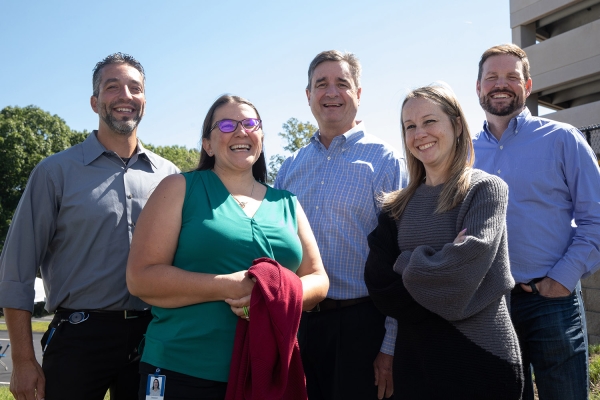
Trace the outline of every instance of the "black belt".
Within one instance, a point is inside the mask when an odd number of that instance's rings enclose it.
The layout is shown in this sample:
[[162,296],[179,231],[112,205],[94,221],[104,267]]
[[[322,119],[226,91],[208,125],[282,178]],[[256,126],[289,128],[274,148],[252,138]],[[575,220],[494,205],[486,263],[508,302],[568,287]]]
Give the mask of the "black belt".
[[355,299],[339,300],[327,298],[319,303],[312,309],[306,312],[319,312],[339,309],[367,302],[371,300],[369,296],[365,297]]
[[83,313],[96,314],[99,316],[108,317],[116,319],[135,319],[135,318],[151,316],[151,309],[139,310],[107,310],[95,309],[91,310],[87,309],[68,309],[59,307],[56,312],[58,314],[64,314]]

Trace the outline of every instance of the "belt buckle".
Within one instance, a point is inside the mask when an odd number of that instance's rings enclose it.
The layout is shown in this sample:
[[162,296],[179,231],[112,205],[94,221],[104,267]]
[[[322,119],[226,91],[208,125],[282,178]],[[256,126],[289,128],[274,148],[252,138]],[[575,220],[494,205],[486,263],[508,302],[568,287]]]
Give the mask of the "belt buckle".
[[124,319],[134,319],[140,317],[137,315],[131,315],[129,314],[129,310],[124,310]]

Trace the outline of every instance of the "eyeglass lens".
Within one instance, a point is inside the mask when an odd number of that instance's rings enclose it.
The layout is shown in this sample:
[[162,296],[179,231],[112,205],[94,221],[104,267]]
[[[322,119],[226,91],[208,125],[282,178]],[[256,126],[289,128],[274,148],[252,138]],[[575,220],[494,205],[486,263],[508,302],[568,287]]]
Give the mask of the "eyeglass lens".
[[229,119],[225,119],[218,122],[218,126],[221,131],[225,133],[229,133],[235,131],[238,123],[241,123],[243,128],[247,131],[253,131],[259,127],[260,123],[259,119],[252,118],[248,118],[241,121],[238,121]]

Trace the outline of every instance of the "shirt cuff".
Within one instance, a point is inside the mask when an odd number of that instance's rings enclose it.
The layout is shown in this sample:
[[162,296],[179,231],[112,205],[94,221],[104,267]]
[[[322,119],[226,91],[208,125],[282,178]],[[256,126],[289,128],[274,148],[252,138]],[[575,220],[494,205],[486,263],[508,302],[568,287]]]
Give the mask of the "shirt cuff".
[[393,356],[394,354],[396,337],[397,333],[397,320],[390,317],[386,317],[385,324],[386,332],[380,351],[385,354]]
[[584,274],[583,272],[578,270],[575,268],[570,266],[562,259],[548,272],[547,276],[552,279],[559,283],[572,292],[581,278]]
[[29,284],[25,284],[21,282],[13,281],[2,281],[0,284],[0,307],[24,310],[29,311],[33,313],[35,292],[33,286]]

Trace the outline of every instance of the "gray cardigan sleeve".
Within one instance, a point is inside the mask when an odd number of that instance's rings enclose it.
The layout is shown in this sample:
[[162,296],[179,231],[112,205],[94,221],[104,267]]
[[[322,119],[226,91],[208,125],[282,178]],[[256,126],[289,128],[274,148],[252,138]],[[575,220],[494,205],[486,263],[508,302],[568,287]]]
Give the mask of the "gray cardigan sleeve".
[[467,240],[460,244],[447,243],[439,252],[428,246],[420,246],[411,251],[404,251],[398,256],[393,270],[402,275],[404,285],[413,298],[424,307],[450,321],[462,320],[477,313],[509,291],[515,285],[510,273],[507,244],[506,225],[506,212],[508,196],[508,187],[500,178],[489,176],[472,184],[463,202],[459,205],[460,209],[457,222],[458,231],[466,227]]

